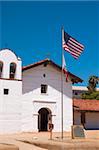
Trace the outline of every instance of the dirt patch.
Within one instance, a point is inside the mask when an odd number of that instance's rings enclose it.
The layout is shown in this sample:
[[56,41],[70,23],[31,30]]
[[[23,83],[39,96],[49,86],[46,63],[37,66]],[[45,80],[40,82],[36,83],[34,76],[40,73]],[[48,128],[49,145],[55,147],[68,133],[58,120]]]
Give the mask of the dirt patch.
[[0,143],[0,150],[18,150],[20,149],[16,146],[11,144],[4,143]]
[[41,148],[44,148],[50,150],[79,150],[77,149],[82,150],[92,150],[90,149],[95,150],[99,150],[99,145],[98,141],[93,140],[89,141],[91,140],[82,139],[84,140],[79,139],[81,140],[70,140],[62,142],[61,140],[61,142],[52,140],[46,141],[33,141],[21,140],[21,142],[32,144]]

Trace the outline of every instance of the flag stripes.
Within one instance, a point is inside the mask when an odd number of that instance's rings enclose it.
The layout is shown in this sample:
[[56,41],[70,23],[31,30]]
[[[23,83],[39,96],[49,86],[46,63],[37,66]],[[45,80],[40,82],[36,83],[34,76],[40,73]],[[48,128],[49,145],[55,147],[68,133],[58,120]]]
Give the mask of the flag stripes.
[[84,49],[84,46],[76,40],[70,36],[70,35],[65,32],[64,33],[63,46],[64,50],[65,50],[71,54],[75,59],[79,59],[78,58],[81,54]]
[[[75,47],[72,45],[68,43],[67,45],[72,49],[75,49]],[[80,50],[76,48],[77,50],[77,51],[74,52],[80,55],[81,51]]]
[[78,54],[75,53],[74,49],[73,49],[69,47],[68,47],[65,43],[63,47],[64,49],[65,50],[70,53],[71,53],[72,56],[77,59],[78,58]]
[[81,48],[76,44],[69,40],[68,43],[70,43],[70,45],[76,47],[80,53],[82,50],[82,48]]
[[82,48],[85,47],[81,44],[76,40],[72,38],[70,38],[71,40],[72,41],[77,44]]

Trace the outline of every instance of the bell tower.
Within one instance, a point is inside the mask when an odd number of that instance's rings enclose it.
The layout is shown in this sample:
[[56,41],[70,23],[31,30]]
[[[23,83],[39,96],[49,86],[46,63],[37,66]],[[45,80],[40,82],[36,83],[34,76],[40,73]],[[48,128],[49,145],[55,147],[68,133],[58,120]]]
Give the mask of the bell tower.
[[0,51],[0,120],[0,133],[11,133],[19,131],[21,128],[21,123],[20,125],[21,119],[20,121],[21,107],[22,87],[22,63],[20,58],[15,55],[11,50],[7,49],[4,49]]

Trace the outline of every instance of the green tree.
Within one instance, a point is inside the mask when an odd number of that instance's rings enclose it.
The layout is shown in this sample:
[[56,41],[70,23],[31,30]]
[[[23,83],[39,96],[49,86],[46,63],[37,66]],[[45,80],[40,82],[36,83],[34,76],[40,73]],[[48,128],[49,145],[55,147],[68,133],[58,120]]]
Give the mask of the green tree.
[[99,79],[97,76],[90,76],[88,83],[88,86],[87,87],[89,92],[91,93],[96,91],[96,87],[98,83]]
[[91,93],[87,92],[82,94],[82,99],[94,99],[99,100],[99,91],[96,91]]
[[88,82],[88,87],[87,85],[88,90],[89,91],[82,94],[82,99],[95,99],[99,100],[99,91],[96,91],[96,87],[99,81],[99,78],[96,76],[90,76]]

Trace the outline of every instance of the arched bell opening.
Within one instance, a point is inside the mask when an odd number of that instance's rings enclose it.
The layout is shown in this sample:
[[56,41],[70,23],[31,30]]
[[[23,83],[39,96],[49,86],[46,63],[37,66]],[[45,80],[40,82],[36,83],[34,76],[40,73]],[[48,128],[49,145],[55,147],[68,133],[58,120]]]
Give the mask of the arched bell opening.
[[10,79],[15,79],[16,67],[16,63],[12,63],[14,62],[10,63]]
[[3,66],[3,62],[1,60],[0,62],[0,78],[2,78]]

